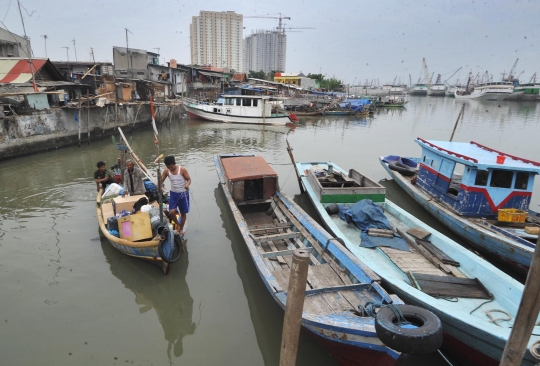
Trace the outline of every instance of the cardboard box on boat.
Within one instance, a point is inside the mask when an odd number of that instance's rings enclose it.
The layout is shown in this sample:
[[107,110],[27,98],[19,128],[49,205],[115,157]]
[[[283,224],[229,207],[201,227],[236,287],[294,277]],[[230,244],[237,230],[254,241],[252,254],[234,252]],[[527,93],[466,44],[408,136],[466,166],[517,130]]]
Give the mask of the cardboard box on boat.
[[102,205],[102,214],[104,222],[107,223],[108,218],[115,216],[114,210],[113,203],[105,203],[103,204]]
[[149,212],[139,212],[139,213],[126,216],[118,219],[118,223],[120,238],[132,241],[137,241],[149,239],[153,238]]
[[128,196],[124,197],[119,196],[114,198],[113,200],[114,212],[115,215],[122,211],[122,210],[126,210],[127,212],[131,212],[133,208],[133,206],[140,198],[147,197],[144,195],[136,195],[132,196]]

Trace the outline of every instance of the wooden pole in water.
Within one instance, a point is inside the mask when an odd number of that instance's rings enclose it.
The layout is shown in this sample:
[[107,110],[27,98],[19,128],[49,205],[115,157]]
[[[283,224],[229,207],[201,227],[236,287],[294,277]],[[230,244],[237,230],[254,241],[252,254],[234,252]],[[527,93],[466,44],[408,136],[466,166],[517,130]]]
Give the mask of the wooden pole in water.
[[304,188],[298,171],[296,166],[292,151],[292,148],[291,148],[289,143],[287,139],[286,141],[287,145],[287,150],[294,168],[296,174],[300,189],[301,193],[304,193]]
[[87,132],[88,144],[90,144],[90,116],[89,118],[90,110],[90,94],[88,94],[87,99]]
[[309,265],[309,254],[308,250],[298,249],[293,252],[293,255],[286,304],[282,336],[280,359],[280,366],[294,366],[296,362],[302,314],[305,297],[305,291],[307,280]]
[[452,142],[457,126],[460,118],[464,111],[465,105],[466,104],[463,104],[459,114],[458,115],[454,128],[452,132],[451,137],[449,141]]
[[520,365],[524,355],[534,327],[536,323],[540,309],[540,236],[539,236],[526,281],[518,311],[508,340],[501,359],[500,366],[516,366]]

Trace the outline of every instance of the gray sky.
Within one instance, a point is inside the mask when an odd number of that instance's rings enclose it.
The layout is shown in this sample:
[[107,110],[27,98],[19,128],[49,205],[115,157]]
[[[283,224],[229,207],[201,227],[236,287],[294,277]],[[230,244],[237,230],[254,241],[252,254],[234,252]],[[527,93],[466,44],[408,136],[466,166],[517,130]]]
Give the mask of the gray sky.
[[[34,55],[45,56],[43,34],[48,35],[47,45],[48,55],[51,60],[66,60],[66,50],[60,47],[69,46],[70,60],[75,60],[72,38],[76,40],[78,60],[89,60],[89,48],[94,47],[96,60],[112,62],[112,46],[125,46],[125,28],[130,29],[129,46],[156,52],[153,48],[160,47],[161,61],[174,58],[181,63],[190,63],[189,25],[192,16],[198,15],[200,10],[219,11],[233,10],[245,16],[281,13],[292,18],[287,24],[291,27],[316,27],[302,32],[288,34],[287,72],[321,73],[339,78],[350,84],[355,80],[378,79],[382,83],[392,82],[396,76],[408,84],[410,73],[414,84],[421,74],[422,56],[426,58],[430,73],[442,74],[443,81],[462,65],[462,71],[456,75],[465,80],[469,71],[485,73],[486,69],[498,81],[503,71],[508,72],[518,57],[517,75],[523,71],[521,82],[528,82],[534,72],[540,71],[539,43],[540,29],[540,1],[470,1],[364,1],[300,0],[244,1],[214,0],[187,1],[95,0],[86,2],[62,0],[21,0],[27,33],[32,40]],[[23,31],[15,0],[0,0],[0,17],[11,31],[22,35]],[[244,36],[256,29],[270,29],[277,26],[277,19],[244,19]]]

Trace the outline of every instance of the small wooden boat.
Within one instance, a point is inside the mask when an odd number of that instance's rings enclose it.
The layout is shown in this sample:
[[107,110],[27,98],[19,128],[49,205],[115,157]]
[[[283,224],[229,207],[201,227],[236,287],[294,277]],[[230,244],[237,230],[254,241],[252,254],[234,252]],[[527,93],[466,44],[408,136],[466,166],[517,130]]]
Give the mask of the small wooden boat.
[[[540,222],[539,213],[529,209],[534,183],[534,176],[540,173],[540,163],[510,155],[473,142],[467,143],[425,140],[418,137],[415,141],[422,147],[422,157],[404,159],[418,168],[402,167],[398,174],[391,159],[400,159],[400,157],[380,157],[381,163],[398,185],[402,188],[425,209],[450,229],[480,250],[504,262],[522,274],[526,274],[529,268],[538,234],[528,233],[526,227],[537,227]],[[509,221],[501,221],[505,215],[509,217]]]
[[[127,221],[127,229],[131,232],[130,241],[126,237],[121,238],[122,231],[118,222],[118,232],[113,235],[107,226],[108,217],[114,217],[117,212],[113,212],[113,203],[108,201],[115,200],[116,195],[111,195],[101,199],[104,192],[101,188],[96,195],[96,214],[101,235],[115,248],[126,255],[144,260],[156,265],[161,268],[164,274],[168,274],[169,264],[177,262],[184,250],[184,242],[182,237],[175,231],[173,226],[165,219],[162,211],[154,218],[163,224],[155,233],[152,227],[150,213],[138,213],[127,216],[134,219]],[[121,129],[118,128],[124,143],[115,145],[121,153],[121,157],[118,162],[119,171],[125,167],[125,157],[128,152],[131,156],[133,161],[148,175],[147,169],[131,148]],[[152,188],[147,188],[145,195],[139,198],[147,197],[148,201],[158,200],[157,210],[161,210],[162,194],[157,192],[160,185],[147,179]],[[144,234],[142,240],[136,240],[135,228],[143,228]],[[129,212],[137,199],[135,196],[126,208]],[[158,176],[161,174],[158,167]]]
[[378,107],[382,107],[388,108],[397,107],[405,107],[405,105],[409,102],[407,101],[398,101],[400,102],[394,101],[387,101],[381,106]]
[[321,113],[324,115],[339,116],[344,115],[353,115],[358,114],[358,112],[353,110],[326,110]]
[[[305,328],[319,337],[320,341],[332,350],[343,364],[357,364],[358,360],[363,360],[366,364],[393,365],[401,353],[391,348],[392,339],[382,342],[375,328],[375,318],[356,310],[370,302],[385,304],[401,304],[400,298],[387,294],[378,284],[379,277],[350,253],[334,238],[305,213],[296,203],[279,190],[278,176],[263,158],[250,155],[216,155],[214,159],[221,186],[238,227],[264,284],[279,305],[285,308],[292,255],[295,249],[304,249],[310,252],[310,263],[302,323]],[[436,318],[430,313],[433,332],[423,341],[415,338],[413,344],[405,342],[395,346],[403,348],[420,346],[432,352],[440,346],[439,329],[435,329]],[[416,329],[423,329],[427,324]],[[426,310],[414,308],[421,312]]]
[[[301,181],[322,221],[332,234],[342,239],[348,249],[382,278],[385,289],[395,293],[406,302],[430,310],[443,321],[444,339],[443,349],[466,365],[498,365],[519,306],[523,290],[523,285],[474,254],[417,219],[385,198],[385,188],[353,169],[347,172],[330,162],[300,162],[295,165]],[[405,240],[405,251],[381,245],[369,247],[372,242],[381,244],[374,235],[382,235],[383,229],[369,233],[374,229],[361,230],[353,223],[346,222],[334,213],[335,203],[339,203],[340,216],[345,210],[367,202],[358,199],[371,199],[388,220],[390,228],[389,241],[395,241],[398,235]],[[540,347],[540,326],[534,328],[522,365],[533,365],[537,363],[529,351]],[[374,205],[370,204],[363,207],[371,209]]]
[[273,108],[269,101],[270,97],[266,96],[230,95],[225,95],[214,104],[211,104],[193,99],[183,98],[183,105],[190,118],[195,119],[200,119],[217,122],[232,123],[261,124],[267,124],[284,125],[298,121],[296,117],[293,113],[273,113]]

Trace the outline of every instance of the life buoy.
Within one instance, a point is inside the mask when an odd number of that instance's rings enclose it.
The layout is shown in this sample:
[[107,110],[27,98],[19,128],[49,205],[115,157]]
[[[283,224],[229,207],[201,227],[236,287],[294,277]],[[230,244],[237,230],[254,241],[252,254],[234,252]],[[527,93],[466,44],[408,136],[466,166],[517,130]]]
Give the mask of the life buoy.
[[417,172],[413,169],[406,165],[401,163],[388,163],[389,168],[392,170],[399,172],[401,175],[406,176],[413,176],[417,174]]
[[440,319],[430,311],[416,306],[408,305],[395,305],[403,314],[404,318],[414,326],[414,328],[401,326],[397,324],[397,316],[393,310],[388,307],[384,307],[379,310],[376,316],[375,323],[375,327],[377,335],[382,342],[389,347],[397,351],[409,354],[426,354],[435,352],[441,347],[443,340],[443,332]]
[[[170,264],[177,262],[180,258],[182,253],[182,239],[179,235],[174,234],[174,240],[173,240],[176,251],[176,257],[172,258],[173,259],[168,259],[163,250],[163,246],[166,241],[169,234],[169,229],[164,227],[158,228],[158,232],[161,236],[158,246],[158,251],[162,260],[167,263]],[[178,235],[178,239],[177,238]]]

